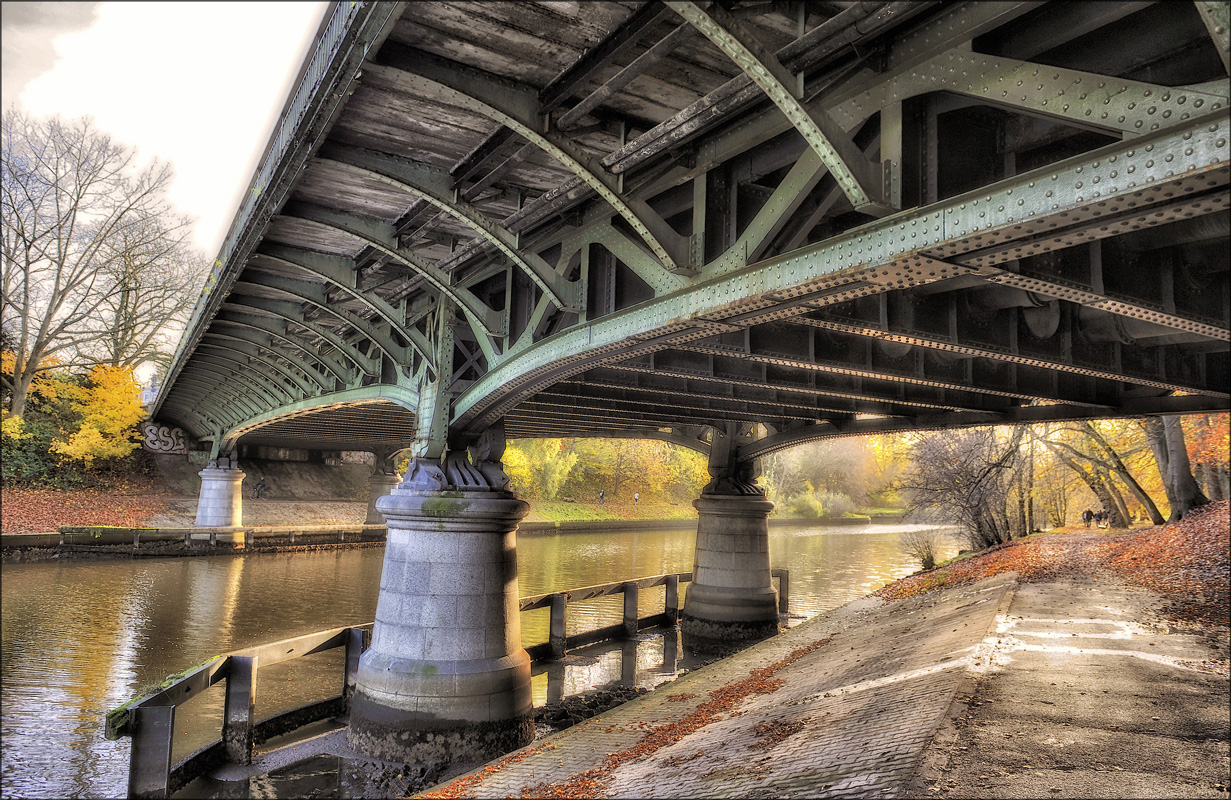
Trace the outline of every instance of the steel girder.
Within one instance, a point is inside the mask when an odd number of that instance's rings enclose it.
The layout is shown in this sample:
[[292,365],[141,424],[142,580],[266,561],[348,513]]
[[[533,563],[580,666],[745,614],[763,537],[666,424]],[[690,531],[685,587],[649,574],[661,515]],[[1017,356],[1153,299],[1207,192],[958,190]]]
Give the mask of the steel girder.
[[[1150,72],[1139,71],[1122,51],[1104,60],[1110,71],[1062,65],[1075,39],[1151,18],[1187,52],[1209,46],[1227,71],[1219,4],[1195,3],[1175,30],[1152,3],[1063,6],[1053,3],[858,4],[836,14],[814,8],[735,4],[591,8],[609,27],[599,39],[577,37],[566,24],[538,42],[541,54],[566,41],[558,64],[519,61],[454,18],[423,38],[410,11],[397,25],[363,28],[363,56],[344,56],[363,73],[329,79],[347,92],[329,119],[303,122],[314,135],[311,153],[286,169],[309,176],[257,212],[267,235],[214,280],[266,322],[241,329],[256,345],[309,354],[321,403],[336,389],[381,380],[417,386],[419,438],[464,440],[503,420],[511,436],[590,430],[652,436],[676,425],[766,422],[780,442],[859,429],[854,414],[886,414],[885,429],[937,420],[1023,420],[1034,414],[1085,416],[1226,405],[1228,325],[1226,278],[1212,268],[1208,232],[1182,242],[1178,232],[1191,220],[1220,219],[1228,207],[1227,80],[1211,81],[1207,63],[1149,48]],[[952,121],[1005,127],[988,158],[1005,158],[962,184],[961,146],[946,143]],[[245,431],[243,416],[274,401],[254,393],[224,415],[234,391],[200,407]],[[871,222],[854,210],[880,192],[919,207]],[[470,13],[513,21],[522,5],[475,6]],[[1152,229],[1171,244],[1142,258],[1136,238]],[[970,329],[964,308],[990,298],[993,311],[971,317],[994,332]],[[416,11],[450,17],[467,11],[443,4]],[[908,306],[943,313],[913,325]],[[537,33],[518,27],[508,53]],[[671,83],[680,62],[698,75]],[[454,306],[465,321],[440,326]],[[1186,405],[1164,393],[1198,392]],[[1045,166],[1018,172],[1014,158]],[[1189,285],[1213,278],[1204,296]],[[236,333],[227,310],[217,323]]]
[[457,400],[457,417],[462,426],[485,426],[539,388],[603,362],[624,357],[646,340],[680,343],[758,322],[796,316],[842,299],[917,286],[964,275],[1018,281],[1031,291],[1046,292],[1054,287],[998,269],[973,268],[940,260],[1132,209],[1142,210],[1171,196],[1225,190],[1231,170],[1230,123],[1222,112],[1213,112],[1166,129],[995,184],[930,207],[896,214],[820,243],[686,289],[631,311],[576,328],[504,361]]

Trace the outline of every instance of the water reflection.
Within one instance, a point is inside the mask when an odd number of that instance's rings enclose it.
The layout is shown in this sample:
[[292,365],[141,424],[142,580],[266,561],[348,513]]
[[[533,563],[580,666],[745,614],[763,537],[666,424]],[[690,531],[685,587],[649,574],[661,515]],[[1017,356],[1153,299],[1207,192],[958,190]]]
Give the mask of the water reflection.
[[[107,742],[103,736],[103,715],[145,687],[221,653],[337,626],[367,623],[374,618],[383,554],[381,547],[333,552],[151,560],[4,565],[2,582],[2,682],[0,786],[5,796],[38,797],[124,796],[126,787],[129,741]],[[855,528],[772,528],[771,564],[791,569],[791,612],[812,615],[838,606],[918,567],[900,550],[899,533],[919,526],[867,526]],[[619,533],[526,534],[519,537],[520,593],[529,595],[662,573],[691,571],[695,532],[686,529]],[[613,681],[648,687],[690,664],[676,632],[643,633],[636,642],[576,650],[565,664],[537,667],[532,682],[536,704]],[[335,693],[340,685],[340,669],[313,666],[311,659],[337,657],[325,654],[260,671],[258,717]],[[218,736],[222,706],[220,686],[177,715],[177,758]],[[617,596],[569,607],[571,633],[621,621],[623,600]],[[523,642],[529,644],[547,640],[547,614],[536,612],[522,616]],[[643,590],[639,603],[643,616],[662,610],[663,589]],[[958,550],[955,542],[940,554],[945,559]]]

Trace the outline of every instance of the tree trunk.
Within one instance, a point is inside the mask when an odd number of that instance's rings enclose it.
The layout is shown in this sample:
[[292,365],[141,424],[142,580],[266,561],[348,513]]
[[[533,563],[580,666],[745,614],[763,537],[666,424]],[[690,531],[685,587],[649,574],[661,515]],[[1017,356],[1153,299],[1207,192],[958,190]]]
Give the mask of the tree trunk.
[[1154,525],[1161,525],[1166,521],[1154,502],[1131,473],[1115,451],[1105,439],[1089,422],[1083,422],[1083,428],[1089,437],[1099,446],[1115,468],[1116,473],[1146,510]]
[[1157,417],[1145,417],[1139,422],[1146,434],[1147,441],[1154,456],[1168,504],[1170,509],[1175,509],[1177,502],[1174,489],[1170,476],[1170,462],[1164,427],[1161,419]]
[[1173,485],[1176,501],[1172,506],[1169,521],[1178,521],[1184,518],[1191,510],[1209,503],[1209,499],[1202,493],[1192,474],[1181,419],[1177,416],[1165,416],[1162,422],[1169,462],[1169,474]]

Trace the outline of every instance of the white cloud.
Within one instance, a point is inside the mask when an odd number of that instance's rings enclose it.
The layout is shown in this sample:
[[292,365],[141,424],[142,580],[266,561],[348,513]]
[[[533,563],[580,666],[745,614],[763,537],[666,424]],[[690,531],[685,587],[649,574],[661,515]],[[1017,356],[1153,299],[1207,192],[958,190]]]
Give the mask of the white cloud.
[[53,67],[28,83],[18,102],[35,115],[73,118],[88,114],[118,141],[136,147],[142,161],[153,158],[171,162],[176,172],[170,199],[184,213],[196,218],[193,241],[211,259],[216,255],[323,14],[326,3],[121,3],[102,3],[95,24],[86,30],[61,34],[52,41],[58,57]]

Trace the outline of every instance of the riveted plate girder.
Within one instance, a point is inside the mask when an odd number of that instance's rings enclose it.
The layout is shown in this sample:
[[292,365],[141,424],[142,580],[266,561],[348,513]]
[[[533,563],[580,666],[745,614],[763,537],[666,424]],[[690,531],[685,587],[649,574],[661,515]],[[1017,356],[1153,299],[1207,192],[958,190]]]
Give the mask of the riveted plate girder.
[[468,226],[520,268],[558,307],[575,311],[582,307],[578,284],[568,282],[539,256],[529,251],[520,250],[516,235],[469,203],[456,198],[452,177],[442,170],[358,148],[335,145],[323,149],[316,159],[318,163],[377,181],[423,199]]
[[537,100],[531,95],[521,96],[509,86],[487,85],[471,73],[462,80],[447,70],[432,69],[430,60],[398,59],[398,66],[369,63],[366,67],[404,85],[412,91],[460,105],[509,128],[545,152],[583,181],[618,213],[643,240],[668,271],[687,271],[689,267],[679,237],[642,201],[630,200],[621,194],[619,180],[564,136],[542,131]]
[[848,128],[865,120],[870,112],[927,92],[946,91],[975,98],[995,106],[1061,121],[1077,127],[1128,136],[1152,132],[1184,120],[1228,107],[1227,92],[1215,93],[1207,86],[1198,88],[1170,87],[1006,58],[968,52],[946,52],[917,67],[913,72],[877,86],[839,105],[832,114],[839,125]]
[[[613,316],[579,326],[509,357],[466,391],[456,402],[456,421],[466,427],[495,419],[539,387],[584,370],[588,364],[624,357],[637,337],[673,335],[692,329],[700,339],[709,333],[696,329],[705,322],[755,311],[772,316],[785,299],[861,281],[867,284],[856,291],[889,291],[977,272],[970,268],[937,263],[937,257],[949,258],[1044,232],[1056,225],[1073,224],[1134,208],[1144,208],[1175,196],[1226,188],[1231,167],[1231,122],[1219,111],[1126,142],[1118,143],[931,206],[895,214],[820,243],[770,259]],[[781,319],[802,313],[789,307]]]
[[[293,321],[281,316],[278,323],[264,315],[250,311],[259,306],[246,306],[236,295],[232,295],[220,308],[214,324],[226,327],[237,327],[250,332],[267,334],[271,340],[292,348],[303,354],[306,363],[318,363],[337,381],[348,382],[364,369],[356,360],[360,356],[349,347],[342,351],[351,361],[352,367],[348,367],[332,354],[323,353],[288,333],[287,326],[288,320],[303,326],[302,315]],[[364,357],[363,364],[371,366],[370,359]],[[328,388],[328,384],[322,374],[322,386]],[[306,330],[313,332],[312,328],[304,326]]]
[[681,0],[666,3],[703,34],[739,66],[779,108],[823,162],[856,210],[880,216],[891,210],[885,205],[882,181],[850,137],[822,110],[810,108],[801,101],[802,88],[797,79],[729,13],[716,5],[703,9],[697,3]]

